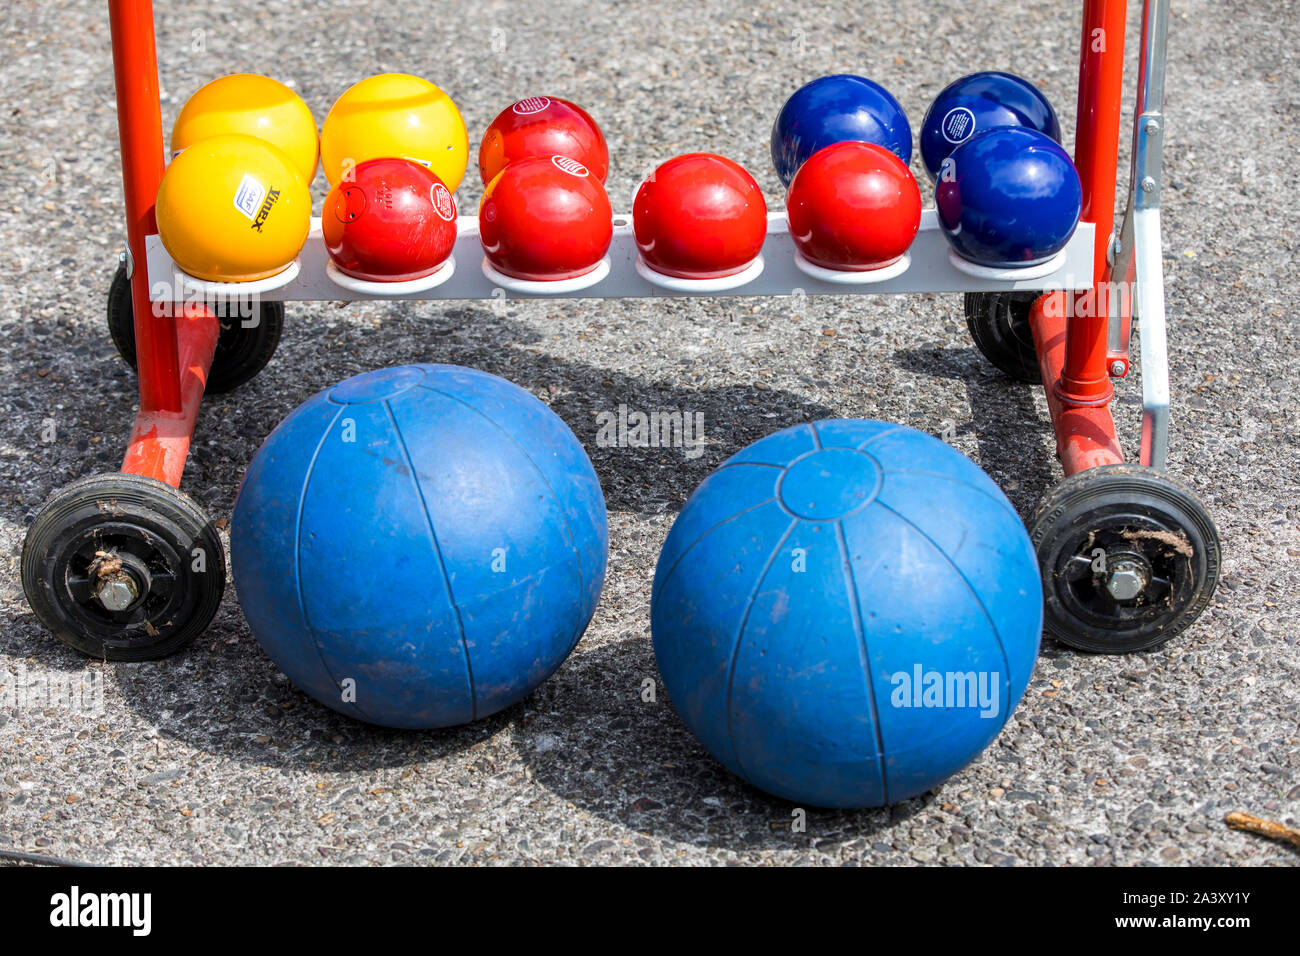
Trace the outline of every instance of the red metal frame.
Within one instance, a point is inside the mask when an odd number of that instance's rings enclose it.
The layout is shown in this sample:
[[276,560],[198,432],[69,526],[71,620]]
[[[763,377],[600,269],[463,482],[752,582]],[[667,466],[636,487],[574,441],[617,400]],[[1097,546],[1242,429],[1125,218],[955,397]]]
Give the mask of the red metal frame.
[[1083,188],[1082,220],[1095,223],[1094,289],[1073,294],[1073,308],[1065,299],[1067,293],[1053,292],[1036,300],[1029,318],[1057,441],[1057,453],[1067,476],[1091,467],[1124,461],[1109,405],[1113,392],[1107,343],[1108,309],[1113,305],[1107,292],[1110,283],[1109,248],[1114,226],[1126,18],[1126,0],[1085,0],[1082,26],[1075,159]]
[[[156,307],[150,301],[144,238],[157,232],[153,203],[165,168],[152,0],[109,0],[129,252],[134,269],[132,287],[141,406],[122,469],[179,485],[219,331],[218,320],[207,309]],[[1074,293],[1076,308],[1067,310],[1063,292],[1048,293],[1034,304],[1030,320],[1064,473],[1124,460],[1109,407],[1113,391],[1107,347],[1108,297],[1103,291],[1111,279],[1108,254],[1114,223],[1127,0],[1085,0],[1082,27],[1075,162],[1083,185],[1083,219],[1097,225],[1093,292]]]
[[140,408],[121,470],[151,477],[179,486],[219,331],[218,319],[206,309],[157,307],[150,301],[145,238],[157,232],[154,205],[165,164],[152,5],[151,0],[109,0],[110,16],[128,243],[140,403]]

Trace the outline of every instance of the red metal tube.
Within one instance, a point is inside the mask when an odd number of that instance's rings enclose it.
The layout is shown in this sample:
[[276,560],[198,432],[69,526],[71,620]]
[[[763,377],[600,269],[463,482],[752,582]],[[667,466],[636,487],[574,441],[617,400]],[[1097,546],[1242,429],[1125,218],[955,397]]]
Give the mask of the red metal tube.
[[[148,476],[178,487],[180,483],[220,329],[219,321],[211,311],[200,306],[190,305],[176,311],[175,321],[181,370],[178,380],[181,403],[178,411],[147,409],[143,405],[136,419],[121,471]],[[171,306],[163,309],[171,322]]]
[[1072,405],[1094,405],[1108,402],[1113,392],[1107,365],[1107,297],[1102,290],[1108,279],[1108,244],[1113,230],[1122,96],[1126,0],[1085,0],[1081,44],[1075,162],[1083,187],[1082,220],[1096,224],[1094,256],[1094,294],[1076,294],[1074,314],[1067,323],[1064,360],[1059,379],[1049,389],[1059,400]]
[[[1089,405],[1073,405],[1064,401],[1054,388],[1047,387],[1046,396],[1057,440],[1057,454],[1067,476],[1088,468],[1123,462],[1123,456],[1108,403]],[[1053,292],[1040,297],[1031,307],[1029,319],[1043,382],[1050,383],[1058,381],[1066,358],[1068,334],[1067,325],[1078,321],[1066,318],[1066,297],[1073,293]]]
[[109,0],[109,6],[128,243],[133,268],[132,295],[141,411],[181,412],[182,404],[176,327],[169,310],[151,308],[144,238],[157,232],[154,203],[165,165],[152,4],[149,0]]

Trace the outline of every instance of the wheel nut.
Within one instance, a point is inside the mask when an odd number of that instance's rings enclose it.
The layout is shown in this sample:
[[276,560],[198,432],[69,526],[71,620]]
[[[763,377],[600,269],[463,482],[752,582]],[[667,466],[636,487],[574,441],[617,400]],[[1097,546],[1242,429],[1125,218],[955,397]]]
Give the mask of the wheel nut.
[[1108,574],[1105,587],[1113,599],[1120,601],[1132,600],[1142,592],[1146,585],[1145,576],[1139,568],[1129,563],[1117,563]]
[[99,578],[96,594],[101,604],[110,611],[119,612],[128,609],[139,597],[138,585],[131,575],[122,570]]

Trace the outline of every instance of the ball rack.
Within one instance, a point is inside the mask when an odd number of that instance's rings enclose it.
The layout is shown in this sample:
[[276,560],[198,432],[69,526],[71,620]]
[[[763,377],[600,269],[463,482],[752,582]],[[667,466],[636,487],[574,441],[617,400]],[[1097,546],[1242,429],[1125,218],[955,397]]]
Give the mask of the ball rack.
[[[862,281],[849,285],[820,280],[799,270],[784,211],[770,213],[762,255],[762,271],[740,287],[707,293],[711,296],[773,296],[839,294],[854,292],[889,293],[995,291],[1010,289],[1086,289],[1091,283],[1094,226],[1086,222],[1077,230],[1053,271],[1037,278],[1000,280],[972,277],[953,262],[933,209],[923,213],[920,230],[909,251],[911,261],[905,272],[877,283],[871,273],[845,273]],[[393,295],[359,291],[339,285],[327,275],[328,256],[315,219],[291,280],[278,288],[256,294],[260,301],[322,301],[471,299],[680,297],[698,295],[688,283],[661,285],[645,278],[636,265],[638,254],[628,214],[615,216],[606,277],[588,287],[573,292],[561,291],[558,296],[544,291],[527,291],[491,280],[485,272],[477,217],[458,216],[452,277],[428,291]],[[149,292],[152,303],[241,300],[246,309],[251,302],[239,283],[200,283],[187,277],[173,262],[156,234],[146,237],[147,274],[153,278]],[[527,283],[537,288],[552,283]]]
[[[967,322],[979,350],[1010,376],[1043,384],[1065,476],[1027,521],[1041,563],[1048,632],[1073,647],[1119,653],[1158,646],[1191,623],[1208,604],[1218,577],[1219,545],[1213,523],[1193,493],[1163,473],[1168,451],[1169,384],[1160,238],[1160,172],[1168,0],[1144,0],[1128,209],[1117,232],[1115,215],[1127,4],[1124,0],[1083,0],[1075,158],[1083,189],[1082,223],[1048,274],[977,275],[952,260],[933,211],[926,211],[906,269],[878,282],[829,282],[798,269],[783,212],[769,215],[762,271],[738,288],[704,293],[655,285],[640,272],[628,214],[616,216],[607,276],[588,288],[564,293],[573,298],[651,297],[695,294],[749,296],[932,292],[964,292]],[[195,290],[167,255],[158,236],[153,202],[166,165],[151,0],[109,0],[128,244],[110,302],[110,326],[125,358],[138,372],[140,404],[120,473],[86,477],[56,492],[32,523],[22,557],[24,588],[37,615],[57,636],[87,653],[114,659],[147,659],[177,650],[204,629],[220,601],[225,575],[223,548],[206,516],[178,491],[200,403],[232,355],[247,366],[222,380],[238,384],[266,364],[278,340],[282,302],[312,300],[529,298],[540,294],[503,288],[485,273],[475,217],[459,217],[454,274],[430,290],[395,297],[341,286],[329,278],[317,220],[289,282],[258,294],[254,313],[271,323],[219,319],[228,300],[248,296],[245,288]],[[1138,466],[1126,465],[1110,408],[1114,380],[1127,377],[1133,317],[1140,319],[1143,416]]]

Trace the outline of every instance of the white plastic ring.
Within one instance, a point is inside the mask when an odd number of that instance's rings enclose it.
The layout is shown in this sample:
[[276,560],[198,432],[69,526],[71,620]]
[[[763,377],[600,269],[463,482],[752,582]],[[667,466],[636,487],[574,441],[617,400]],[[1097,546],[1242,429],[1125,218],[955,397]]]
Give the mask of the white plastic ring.
[[255,295],[279,289],[293,282],[298,276],[301,268],[299,261],[295,259],[279,273],[262,279],[243,282],[220,282],[200,279],[176,269],[179,286],[184,292],[198,292],[206,298],[238,298]]
[[977,264],[960,256],[954,249],[949,248],[949,261],[958,271],[975,278],[998,281],[1039,279],[1055,273],[1065,264],[1067,257],[1067,250],[1063,250],[1041,263],[1018,267],[993,267]]
[[332,259],[326,262],[326,273],[329,279],[341,288],[364,295],[377,296],[395,296],[420,293],[435,288],[451,278],[455,270],[455,257],[450,255],[447,260],[429,275],[415,279],[398,281],[385,281],[365,280],[349,275],[341,270]]
[[482,272],[487,279],[494,284],[510,291],[526,294],[557,295],[576,292],[592,287],[605,279],[609,274],[611,267],[609,258],[605,257],[589,272],[572,278],[552,280],[525,280],[505,275],[494,268],[485,255],[482,261]]
[[910,253],[905,253],[898,259],[888,265],[869,270],[834,270],[814,264],[805,257],[796,249],[794,253],[795,266],[802,272],[812,278],[829,283],[852,285],[878,283],[898,277],[907,271],[911,264]]
[[672,291],[702,294],[732,290],[751,282],[763,272],[765,263],[761,253],[741,271],[730,275],[714,278],[695,279],[671,276],[658,272],[650,267],[639,254],[635,263],[636,272],[644,279],[654,285]]

